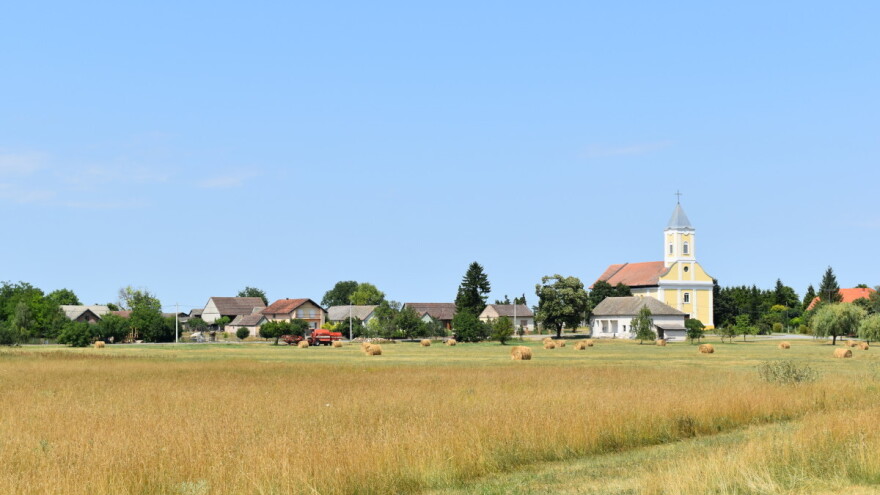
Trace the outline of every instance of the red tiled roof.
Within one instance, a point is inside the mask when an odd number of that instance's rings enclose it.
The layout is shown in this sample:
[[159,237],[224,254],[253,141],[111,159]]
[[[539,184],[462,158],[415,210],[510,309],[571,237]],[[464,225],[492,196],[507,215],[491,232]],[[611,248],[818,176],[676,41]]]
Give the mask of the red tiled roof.
[[307,298],[301,298],[299,299],[279,299],[263,310],[262,313],[267,315],[272,314],[290,314],[300,306],[307,302],[311,302],[320,309],[320,305]]
[[132,311],[128,310],[123,310],[119,311],[111,311],[111,314],[122,317],[123,318],[130,318]]
[[[842,297],[842,302],[851,303],[862,298],[868,299],[871,293],[875,292],[875,290],[870,288],[850,288],[848,289],[838,289]],[[820,299],[817,295],[811,302],[807,309],[808,310],[812,310],[819,301]]]
[[659,285],[659,279],[667,270],[663,261],[655,262],[629,263],[610,265],[596,281],[605,281],[613,286],[619,283],[632,287],[649,286],[654,286]]

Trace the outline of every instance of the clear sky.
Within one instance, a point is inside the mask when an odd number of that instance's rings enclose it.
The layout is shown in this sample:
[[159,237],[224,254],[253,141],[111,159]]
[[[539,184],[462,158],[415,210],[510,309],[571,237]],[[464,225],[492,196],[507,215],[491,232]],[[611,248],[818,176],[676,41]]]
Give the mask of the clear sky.
[[484,265],[496,297],[525,293],[531,305],[541,275],[576,275],[589,285],[611,263],[662,260],[662,231],[675,205],[675,190],[697,231],[697,260],[723,285],[755,284],[770,289],[778,278],[801,294],[832,265],[842,287],[880,284],[878,186],[880,175],[880,2],[848,2],[497,2],[42,2],[6,4],[0,17],[0,208],[3,229],[0,280],[27,281],[46,291],[70,287],[86,303],[114,301],[119,288],[128,285],[150,289],[169,307],[202,307],[210,296],[230,296],[246,285],[263,288],[270,298],[309,297],[318,300],[339,280],[371,281],[395,301],[450,302],[470,261]]

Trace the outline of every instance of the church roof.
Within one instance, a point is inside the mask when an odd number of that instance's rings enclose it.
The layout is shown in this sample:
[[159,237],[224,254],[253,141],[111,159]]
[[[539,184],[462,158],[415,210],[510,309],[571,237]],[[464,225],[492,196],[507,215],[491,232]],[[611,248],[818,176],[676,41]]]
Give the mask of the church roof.
[[694,230],[694,229],[680,204],[677,204],[670,219],[666,228],[667,230],[671,229],[682,230]]
[[621,283],[630,287],[655,286],[659,285],[659,278],[668,271],[663,261],[653,262],[629,263],[610,265],[597,281],[605,281],[613,286]]
[[644,297],[636,296],[631,296],[627,297],[607,297],[595,307],[592,312],[594,316],[636,316],[643,306],[647,306],[653,315],[658,316],[682,316],[686,314],[649,296]]

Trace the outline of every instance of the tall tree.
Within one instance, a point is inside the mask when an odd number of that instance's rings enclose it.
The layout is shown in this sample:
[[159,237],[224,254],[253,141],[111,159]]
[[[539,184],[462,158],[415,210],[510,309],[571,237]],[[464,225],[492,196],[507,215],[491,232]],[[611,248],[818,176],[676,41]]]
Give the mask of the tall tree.
[[241,290],[237,293],[237,297],[260,297],[264,304],[268,304],[268,300],[265,291],[255,287],[246,286],[245,288]]
[[541,283],[536,285],[536,294],[539,299],[536,320],[540,322],[547,327],[556,328],[557,338],[561,337],[562,327],[576,329],[585,316],[589,300],[583,284],[577,277],[563,277],[558,274],[542,277]]
[[795,308],[799,306],[800,301],[797,295],[793,288],[785,285],[781,281],[781,279],[777,279],[775,288],[773,292],[774,304],[784,306],[788,308]]
[[467,311],[477,316],[486,308],[486,301],[491,288],[488,278],[480,264],[476,262],[471,263],[466,272],[459,287],[455,302],[457,312]]
[[82,304],[76,295],[73,291],[65,288],[56,290],[48,294],[47,298],[58,305],[80,305]]
[[514,298],[513,304],[522,305],[527,305],[526,298],[525,294],[523,292],[522,296]]
[[404,338],[409,339],[420,337],[425,335],[425,327],[418,313],[413,308],[408,306],[400,310],[395,317],[395,323],[397,328],[402,334]]
[[818,293],[819,298],[822,302],[837,303],[842,301],[842,296],[839,291],[840,288],[835,275],[831,267],[829,266],[823,276]]
[[590,311],[598,305],[603,300],[608,297],[621,297],[632,296],[631,288],[625,284],[619,283],[614,286],[603,280],[595,282],[589,293],[589,307]]
[[[141,339],[154,342],[165,341],[169,339],[167,324],[161,312],[161,301],[146,289],[138,289],[128,286],[119,290],[120,306],[131,311],[129,322],[130,331],[133,339]],[[173,338],[173,328],[171,334]]]
[[350,297],[358,287],[358,282],[352,280],[352,281],[338,281],[333,288],[325,293],[321,303],[324,308],[335,306],[347,305],[351,303]]
[[378,289],[375,285],[365,282],[357,285],[356,289],[350,294],[350,303],[356,305],[377,305],[385,300],[385,294]]
[[496,305],[509,305],[512,303],[506,293],[503,300],[496,299],[495,302]]
[[858,332],[859,337],[870,343],[872,341],[880,341],[880,314],[873,314],[866,317],[860,322]]
[[656,334],[652,327],[654,327],[652,314],[649,308],[645,305],[640,310],[637,316],[631,321],[632,328],[635,334],[635,338],[639,340],[640,346],[644,340],[656,340]]
[[832,344],[836,344],[837,337],[853,334],[857,332],[860,322],[865,315],[865,311],[857,306],[850,303],[831,303],[829,304],[824,304],[816,310],[816,314],[812,317],[811,322],[815,335],[821,337],[832,336]]
[[811,283],[808,287],[802,302],[802,310],[805,312],[816,296],[816,291]]

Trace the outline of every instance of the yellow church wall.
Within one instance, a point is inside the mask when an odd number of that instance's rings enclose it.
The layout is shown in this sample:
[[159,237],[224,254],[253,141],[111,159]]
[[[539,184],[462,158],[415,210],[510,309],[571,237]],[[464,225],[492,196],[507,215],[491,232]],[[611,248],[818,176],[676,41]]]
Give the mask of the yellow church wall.
[[[685,272],[678,267],[679,263],[677,262],[670,266],[667,273],[658,279],[662,281],[688,281],[711,282],[713,280],[697,262],[689,263],[684,264],[692,268],[687,272]],[[683,278],[679,278],[680,271]]]
[[713,281],[712,277],[708,275],[705,271],[699,264],[695,262],[693,266],[693,276],[695,281],[711,282]]

